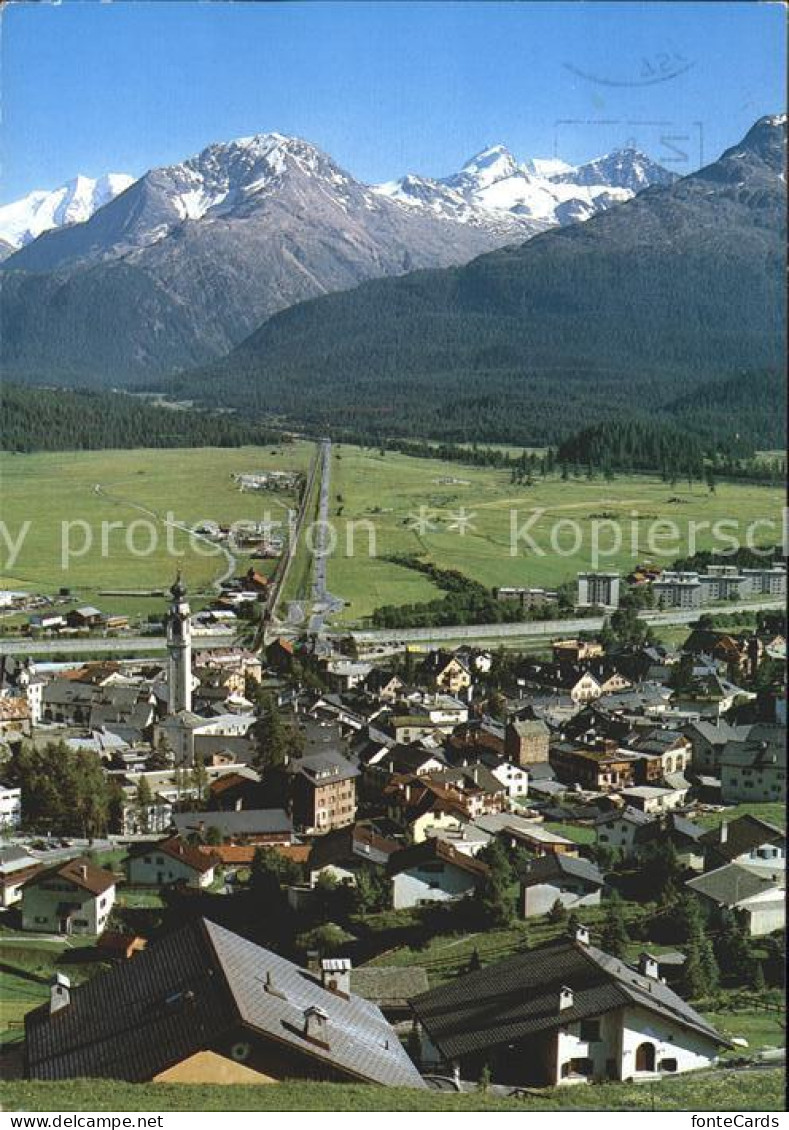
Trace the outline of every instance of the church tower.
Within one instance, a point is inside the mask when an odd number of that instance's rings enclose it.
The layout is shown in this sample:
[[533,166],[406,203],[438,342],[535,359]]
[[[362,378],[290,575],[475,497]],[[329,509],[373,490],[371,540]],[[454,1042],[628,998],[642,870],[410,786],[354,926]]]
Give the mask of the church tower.
[[166,618],[167,645],[169,657],[168,686],[168,704],[170,714],[191,710],[192,694],[191,649],[191,611],[186,599],[186,589],[181,580],[180,571],[170,591],[172,598]]

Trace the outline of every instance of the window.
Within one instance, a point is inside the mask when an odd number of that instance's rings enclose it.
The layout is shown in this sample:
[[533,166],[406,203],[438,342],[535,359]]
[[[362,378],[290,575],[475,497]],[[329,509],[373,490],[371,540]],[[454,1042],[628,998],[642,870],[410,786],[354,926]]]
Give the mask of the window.
[[677,1059],[675,1058],[664,1058],[659,1061],[658,1066],[659,1071],[671,1073],[676,1072],[678,1068]]
[[600,1019],[589,1019],[581,1021],[580,1028],[580,1039],[585,1042],[596,1042],[600,1040]]

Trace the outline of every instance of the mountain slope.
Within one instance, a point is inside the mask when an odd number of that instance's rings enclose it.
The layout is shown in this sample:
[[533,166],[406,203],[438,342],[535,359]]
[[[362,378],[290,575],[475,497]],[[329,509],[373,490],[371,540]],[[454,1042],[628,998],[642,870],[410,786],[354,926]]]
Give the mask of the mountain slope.
[[525,240],[555,224],[579,220],[632,195],[632,191],[607,185],[553,185],[548,176],[569,168],[551,161],[519,166],[503,146],[487,149],[445,182],[413,177],[375,188],[362,185],[311,144],[273,132],[210,147],[182,163],[150,171],[87,220],[47,231],[3,262],[3,361],[6,371],[19,376],[115,382],[199,364],[223,355],[275,312],[316,295],[350,288],[369,278],[402,274],[415,269],[463,263],[485,251]]
[[44,232],[67,225],[85,222],[100,208],[108,203],[132,184],[134,178],[125,174],[108,174],[96,179],[80,175],[53,191],[37,190],[14,202],[0,206],[0,242],[13,249],[17,249],[31,242]]
[[192,376],[180,385],[255,408],[274,402],[280,411],[322,427],[540,442],[557,438],[590,418],[606,418],[634,405],[647,411],[679,397],[693,385],[746,368],[769,368],[782,365],[784,338],[784,170],[785,118],[764,118],[715,163],[670,186],[648,189],[633,199],[582,224],[547,232],[520,246],[487,254],[461,268],[413,273],[402,279],[380,280],[292,308],[269,320],[221,364]]
[[[106,376],[113,381],[147,371],[188,366],[225,353],[272,313],[312,296],[354,286],[367,278],[402,273],[417,268],[463,262],[514,237],[513,231],[465,224],[383,198],[355,180],[320,151],[301,141],[272,133],[212,147],[181,165],[151,171],[83,224],[52,231],[7,259],[3,266],[3,360],[7,371]],[[519,227],[519,239],[530,229]]]

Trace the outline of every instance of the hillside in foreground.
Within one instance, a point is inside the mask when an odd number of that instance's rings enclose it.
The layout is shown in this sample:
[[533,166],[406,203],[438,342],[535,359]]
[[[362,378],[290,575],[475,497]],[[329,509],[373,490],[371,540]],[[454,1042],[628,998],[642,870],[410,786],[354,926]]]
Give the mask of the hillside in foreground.
[[498,1111],[604,1110],[613,1111],[686,1110],[761,1111],[783,1109],[783,1072],[775,1069],[746,1072],[717,1072],[665,1081],[654,1087],[630,1084],[611,1084],[553,1089],[532,1097],[500,1099],[480,1092],[462,1094],[356,1085],[293,1082],[273,1086],[139,1085],[103,1080],[82,1080],[53,1083],[7,1082],[0,1085],[0,1103],[5,1110],[111,1111],[244,1111]]

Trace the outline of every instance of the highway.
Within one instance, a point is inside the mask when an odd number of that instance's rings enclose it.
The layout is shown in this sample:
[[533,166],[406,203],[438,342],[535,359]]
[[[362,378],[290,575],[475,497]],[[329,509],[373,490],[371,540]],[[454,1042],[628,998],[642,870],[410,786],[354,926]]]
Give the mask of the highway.
[[[583,631],[598,631],[605,625],[605,616],[585,618],[479,625],[349,631],[345,634],[361,644],[457,641],[477,641],[505,639],[523,639],[533,637],[553,637],[573,635]],[[782,600],[774,599],[703,608],[666,611],[643,610],[639,617],[654,626],[693,624],[703,613],[722,614],[744,611],[780,610],[785,607]]]

